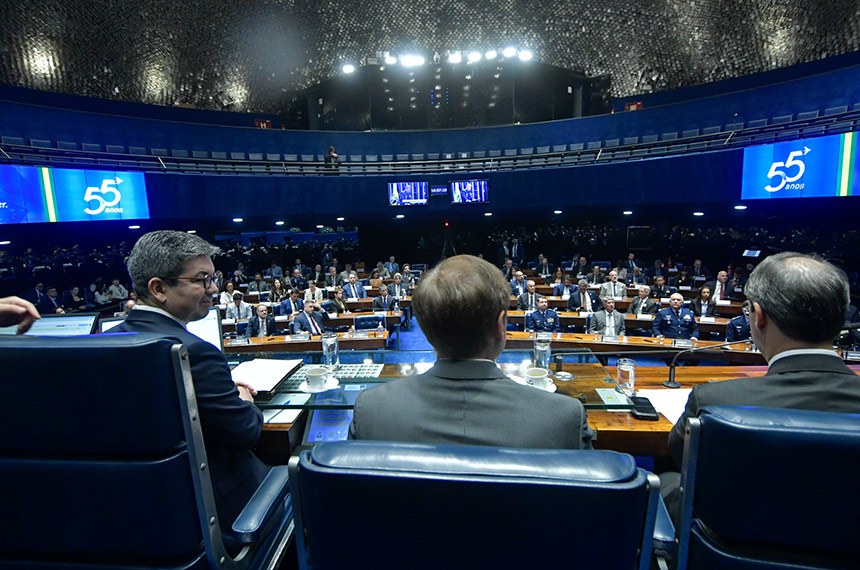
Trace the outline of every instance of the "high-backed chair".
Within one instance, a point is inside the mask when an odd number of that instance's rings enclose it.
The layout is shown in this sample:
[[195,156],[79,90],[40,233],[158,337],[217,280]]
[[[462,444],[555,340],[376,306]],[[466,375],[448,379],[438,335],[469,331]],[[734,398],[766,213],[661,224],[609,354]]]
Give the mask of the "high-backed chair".
[[225,539],[219,529],[187,353],[180,343],[148,334],[122,333],[79,337],[0,337],[0,434],[0,568],[259,568],[281,556],[292,533],[292,505],[288,496],[287,467],[275,467],[233,525],[233,534]]
[[380,325],[384,326],[384,318],[380,315],[362,315],[360,316],[356,316],[354,320],[354,325],[356,330],[362,330],[377,329]]
[[697,417],[688,421],[682,470],[683,503],[678,531],[678,568],[727,570],[857,568],[860,563],[860,542],[857,537],[860,496],[856,480],[860,470],[860,414],[849,414],[768,408],[715,406],[702,409]]
[[322,443],[290,459],[290,480],[294,503],[300,567],[321,570],[355,567],[380,569],[569,568],[648,568],[658,498],[659,480],[636,467],[631,456],[608,451],[566,451],[447,445],[429,445],[383,442],[348,441]]

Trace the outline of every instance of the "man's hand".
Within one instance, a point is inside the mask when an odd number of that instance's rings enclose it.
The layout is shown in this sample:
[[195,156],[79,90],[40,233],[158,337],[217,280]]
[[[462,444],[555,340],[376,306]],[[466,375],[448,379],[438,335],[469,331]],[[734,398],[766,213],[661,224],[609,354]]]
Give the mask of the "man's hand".
[[241,399],[251,402],[255,401],[253,397],[258,393],[251,385],[240,381],[234,381],[237,387]]
[[30,302],[18,297],[8,297],[0,299],[0,326],[9,326],[17,324],[18,326],[17,334],[22,334],[28,330],[34,321],[41,318],[35,306]]

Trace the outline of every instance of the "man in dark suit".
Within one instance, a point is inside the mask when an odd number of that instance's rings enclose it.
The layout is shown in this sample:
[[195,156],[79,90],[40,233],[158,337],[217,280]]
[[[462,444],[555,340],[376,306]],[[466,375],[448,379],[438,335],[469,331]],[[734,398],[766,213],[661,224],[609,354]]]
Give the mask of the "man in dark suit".
[[338,274],[335,266],[330,266],[328,271],[329,271],[325,278],[325,288],[331,288],[338,287],[343,285],[343,277]]
[[307,332],[313,335],[321,335],[324,331],[324,320],[328,319],[328,313],[321,310],[321,305],[312,303],[305,303],[302,310],[294,319],[293,322],[293,328],[294,332]]
[[578,283],[578,292],[569,298],[567,309],[569,311],[590,311],[594,312],[602,309],[602,304],[598,296],[595,292],[588,290],[588,284],[585,279],[581,279]]
[[49,285],[46,290],[46,294],[42,296],[40,300],[36,305],[39,312],[44,315],[49,314],[63,314],[66,312],[63,306],[62,300],[58,296],[57,288]]
[[517,297],[517,310],[530,311],[537,310],[538,307],[537,302],[539,296],[536,292],[536,283],[532,280],[528,280],[527,283],[526,292]]
[[605,280],[605,276],[600,267],[595,265],[592,269],[592,272],[588,274],[585,278],[588,284],[601,285]]
[[510,281],[511,291],[513,296],[518,297],[527,291],[527,282],[522,271],[516,271],[514,274],[514,278]]
[[577,294],[578,288],[572,281],[570,275],[566,273],[563,284],[554,285],[553,295],[564,299],[568,299]]
[[539,295],[537,302],[537,310],[530,313],[526,316],[525,323],[525,328],[527,331],[550,332],[556,332],[560,331],[560,323],[558,315],[554,310],[548,308],[548,302],[545,296]]
[[357,275],[353,272],[349,274],[348,281],[343,287],[344,295],[347,299],[360,298],[366,298],[367,295],[363,285],[357,280]]
[[268,307],[260,303],[256,309],[256,314],[249,319],[244,335],[247,338],[272,336],[276,331],[276,322],[274,316],[268,314]]
[[715,280],[705,283],[702,288],[707,287],[710,289],[712,297],[714,301],[723,300],[729,300],[733,297],[733,292],[728,284],[728,275],[726,271],[719,271]]
[[395,303],[396,303],[396,299],[388,294],[388,287],[384,284],[380,284],[378,289],[379,293],[372,301],[372,309],[374,310],[387,311],[392,310]]
[[510,291],[509,284],[494,265],[473,256],[459,255],[448,258],[422,276],[413,294],[413,307],[421,329],[436,351],[437,361],[427,373],[394,380],[364,391],[356,399],[349,438],[357,439],[506,446],[510,447],[590,449],[593,435],[587,424],[585,410],[578,400],[516,383],[501,372],[494,362],[504,348]]
[[394,273],[394,282],[388,285],[388,294],[397,299],[402,299],[409,295],[408,287],[406,283],[403,282],[401,273]]
[[262,414],[253,404],[253,388],[233,382],[227,362],[222,352],[209,343],[188,332],[185,327],[188,322],[206,317],[217,289],[212,281],[214,270],[211,258],[220,250],[195,235],[177,231],[155,231],[142,236],[135,245],[128,259],[128,270],[139,298],[138,303],[123,322],[110,332],[156,332],[178,340],[187,348],[208,461],[208,472],[212,482],[220,526],[228,534],[234,520],[268,473],[269,468],[252,454],[262,429]]
[[638,295],[631,301],[626,314],[634,315],[647,314],[656,315],[660,309],[660,306],[654,299],[650,298],[650,287],[646,286],[641,286],[638,291]]
[[675,292],[674,288],[670,287],[665,284],[666,280],[663,276],[657,276],[654,281],[654,285],[651,287],[651,297],[657,299],[668,297]]
[[280,304],[281,310],[281,314],[290,315],[297,315],[302,309],[304,305],[303,299],[299,298],[299,291],[296,289],[292,289],[288,298],[284,299]]
[[308,286],[307,280],[305,278],[298,268],[294,268],[292,276],[289,280],[289,284],[290,288],[295,290],[304,291]]

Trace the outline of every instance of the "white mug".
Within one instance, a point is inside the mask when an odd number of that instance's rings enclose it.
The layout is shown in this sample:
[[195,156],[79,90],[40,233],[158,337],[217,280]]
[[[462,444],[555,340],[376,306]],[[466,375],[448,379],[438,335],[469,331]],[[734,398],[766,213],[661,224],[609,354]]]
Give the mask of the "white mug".
[[525,376],[527,383],[537,388],[546,389],[548,382],[548,370],[544,368],[536,368],[528,368],[525,372]]
[[314,368],[310,368],[307,372],[307,383],[309,388],[314,390],[321,389],[325,386],[328,375],[328,371],[322,367],[316,367]]

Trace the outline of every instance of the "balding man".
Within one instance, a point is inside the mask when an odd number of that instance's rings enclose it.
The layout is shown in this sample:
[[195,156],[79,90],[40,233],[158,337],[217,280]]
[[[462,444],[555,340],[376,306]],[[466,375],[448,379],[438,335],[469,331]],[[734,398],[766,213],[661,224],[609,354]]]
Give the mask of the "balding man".
[[513,296],[518,297],[527,291],[527,282],[524,276],[523,272],[518,270],[514,274],[514,278],[510,281],[511,287],[511,291]]
[[727,272],[723,270],[718,272],[715,280],[704,284],[702,288],[708,287],[711,292],[711,297],[714,301],[725,300],[730,300],[732,297],[732,291],[728,284],[728,276]]
[[494,362],[505,347],[507,316],[510,293],[509,284],[494,265],[472,256],[458,255],[447,259],[423,275],[414,291],[412,301],[418,323],[438,356],[433,368],[423,374],[401,378],[364,391],[357,397],[349,437],[357,439],[509,446],[507,447],[590,449],[593,435],[587,424],[585,411],[578,400],[515,383],[501,372]]
[[533,311],[537,309],[537,299],[539,295],[536,292],[536,283],[532,280],[528,280],[527,283],[526,292],[518,296],[517,301],[517,306],[518,310]]

